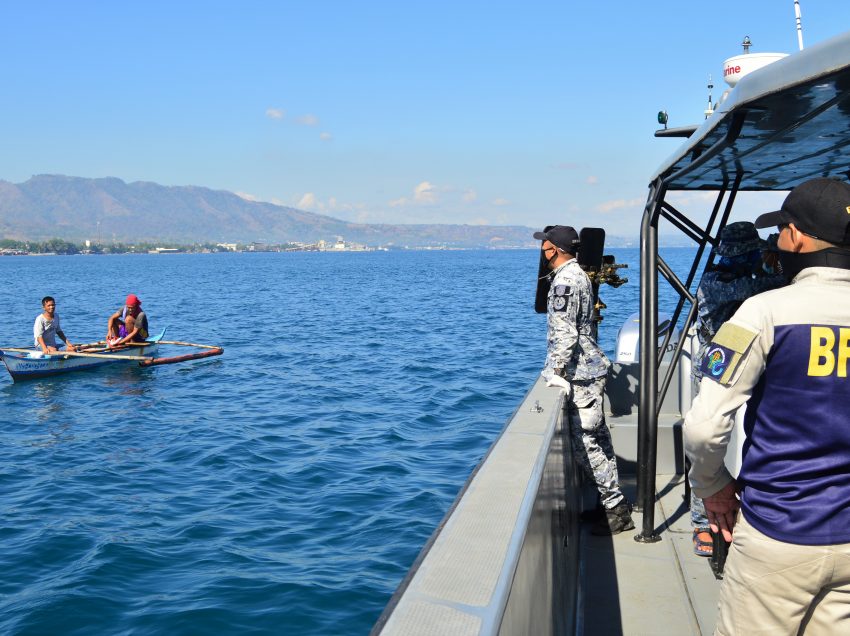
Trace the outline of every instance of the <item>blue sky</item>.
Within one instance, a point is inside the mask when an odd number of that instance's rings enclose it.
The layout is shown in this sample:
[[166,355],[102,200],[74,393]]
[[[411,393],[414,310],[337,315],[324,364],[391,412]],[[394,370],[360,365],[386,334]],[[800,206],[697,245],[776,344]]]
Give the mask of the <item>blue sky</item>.
[[[527,2],[396,1],[206,2],[4,2],[0,34],[4,97],[0,102],[0,179],[17,183],[44,173],[211,187],[353,221],[404,223],[430,222],[541,225],[553,223],[602,226],[613,234],[636,234],[650,174],[681,142],[653,138],[657,110],[667,109],[672,127],[701,121],[709,72],[715,79],[714,99],[722,92],[722,60],[739,52],[743,35],[751,36],[754,51],[792,52],[797,49],[793,0],[681,1]],[[811,45],[850,28],[850,1],[801,0],[804,40]]]

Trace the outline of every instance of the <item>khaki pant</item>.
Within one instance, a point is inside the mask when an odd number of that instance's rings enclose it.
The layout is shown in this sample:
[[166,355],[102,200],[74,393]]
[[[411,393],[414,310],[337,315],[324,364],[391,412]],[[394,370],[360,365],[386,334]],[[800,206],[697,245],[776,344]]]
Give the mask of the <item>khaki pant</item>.
[[739,514],[720,592],[719,613],[715,634],[723,636],[788,635],[803,634],[816,636],[850,633],[850,544],[819,546],[794,545],[769,538],[754,528]]

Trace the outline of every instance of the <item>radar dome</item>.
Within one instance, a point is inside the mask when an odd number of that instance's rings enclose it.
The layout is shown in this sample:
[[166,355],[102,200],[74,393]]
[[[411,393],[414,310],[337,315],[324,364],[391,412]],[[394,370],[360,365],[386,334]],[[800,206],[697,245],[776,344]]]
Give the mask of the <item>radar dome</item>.
[[725,81],[730,87],[734,87],[742,77],[752,72],[787,56],[785,53],[745,53],[728,58],[724,63],[723,76]]

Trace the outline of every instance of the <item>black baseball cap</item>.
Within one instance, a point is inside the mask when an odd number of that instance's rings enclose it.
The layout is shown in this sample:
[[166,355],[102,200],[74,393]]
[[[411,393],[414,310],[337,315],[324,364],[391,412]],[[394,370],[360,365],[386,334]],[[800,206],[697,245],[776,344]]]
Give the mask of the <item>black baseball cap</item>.
[[837,245],[850,245],[850,184],[844,181],[830,178],[816,178],[799,185],[790,192],[783,203],[780,210],[760,215],[755,222],[755,228],[764,228],[792,223],[802,232]]
[[555,225],[544,231],[540,232],[535,232],[532,236],[536,239],[543,241],[547,240],[560,249],[571,254],[575,255],[579,246],[579,238],[578,234],[574,228],[570,226]]

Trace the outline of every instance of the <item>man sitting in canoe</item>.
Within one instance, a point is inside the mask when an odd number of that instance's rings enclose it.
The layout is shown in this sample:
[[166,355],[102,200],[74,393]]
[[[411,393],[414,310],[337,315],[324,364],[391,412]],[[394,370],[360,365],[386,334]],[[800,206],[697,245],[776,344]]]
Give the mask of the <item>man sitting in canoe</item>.
[[34,343],[36,347],[40,348],[44,354],[56,353],[58,350],[56,342],[56,335],[65,342],[66,348],[72,351],[76,351],[76,347],[67,339],[61,328],[59,316],[55,314],[55,308],[56,304],[54,298],[50,296],[47,296],[42,299],[43,312],[36,317],[34,325]]
[[109,317],[106,340],[110,347],[119,346],[129,342],[139,342],[148,338],[148,321],[145,313],[141,308],[141,300],[134,294],[128,294],[124,306]]

